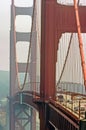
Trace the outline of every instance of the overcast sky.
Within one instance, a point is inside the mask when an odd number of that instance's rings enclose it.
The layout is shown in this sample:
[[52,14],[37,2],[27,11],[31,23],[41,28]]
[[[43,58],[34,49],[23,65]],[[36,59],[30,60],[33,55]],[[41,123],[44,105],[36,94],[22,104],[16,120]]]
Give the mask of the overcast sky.
[[1,0],[0,3],[0,70],[8,70],[9,66],[9,36],[10,22],[10,0]]
[[[10,10],[11,0],[1,0],[0,3],[0,70],[9,70],[9,53],[10,45],[9,47],[10,43],[10,38],[9,40],[10,36]],[[32,1],[34,0],[15,0],[15,5],[18,5],[16,6],[20,5],[21,2],[21,5],[24,5],[24,2],[26,6],[26,4],[31,6],[33,2]],[[28,4],[27,3],[28,1]]]

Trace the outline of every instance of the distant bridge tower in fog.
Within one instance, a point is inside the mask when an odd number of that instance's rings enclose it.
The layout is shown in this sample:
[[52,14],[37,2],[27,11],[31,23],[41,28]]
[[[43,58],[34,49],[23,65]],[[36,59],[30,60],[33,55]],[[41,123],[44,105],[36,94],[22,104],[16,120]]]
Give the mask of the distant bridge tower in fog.
[[[22,87],[21,89],[20,87],[22,83],[22,82],[19,81],[21,76],[26,74],[26,70],[27,72],[26,78],[27,82],[34,80],[34,76],[32,71],[35,71],[35,63],[36,49],[36,44],[31,44],[31,55],[32,53],[29,63],[30,61],[29,66],[28,68],[27,64],[28,66],[27,61],[29,59],[26,59],[26,62],[22,62],[18,61],[18,49],[24,49],[26,45],[29,48],[31,40],[31,32],[28,32],[24,30],[24,32],[20,30],[17,31],[17,21],[18,17],[26,18],[24,17],[27,16],[26,19],[27,21],[30,16],[32,20],[33,10],[33,6],[29,7],[17,7],[14,0],[12,0],[11,9],[11,22],[10,39],[10,97],[13,97],[17,92],[22,91]],[[9,107],[11,108],[10,111],[10,130],[18,129],[21,128],[21,130],[24,130],[24,128],[28,128],[29,129],[34,130],[35,124],[35,121],[33,126],[32,124],[33,118],[32,114],[33,115],[35,120],[35,114],[31,107],[29,107],[25,106],[25,108],[21,108],[18,104],[18,110],[13,110],[13,106],[12,104],[13,100],[11,98],[10,102],[11,106]],[[29,89],[29,85],[30,85],[28,82],[27,86],[28,85],[24,90]],[[28,52],[29,51],[25,52],[27,55],[28,58]],[[22,25],[22,20],[20,24],[25,27],[25,25]],[[21,54],[21,57],[23,57],[23,54]],[[31,69],[33,66],[34,70]],[[23,114],[18,114],[21,112]],[[22,117],[25,116],[25,119]],[[21,119],[19,119],[20,117],[21,115]],[[20,48],[16,48],[19,47],[20,45]],[[23,78],[22,78],[23,80],[25,79]],[[12,120],[15,119],[15,121]],[[35,36],[35,31],[34,34]],[[25,69],[27,68],[28,70]],[[14,114],[17,113],[16,115]],[[34,58],[33,56],[34,54]]]

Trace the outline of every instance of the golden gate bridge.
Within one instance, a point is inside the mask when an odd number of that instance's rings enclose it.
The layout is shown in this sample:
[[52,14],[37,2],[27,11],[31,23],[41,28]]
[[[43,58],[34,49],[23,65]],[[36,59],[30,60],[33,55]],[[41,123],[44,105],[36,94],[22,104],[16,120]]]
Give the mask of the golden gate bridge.
[[[15,1],[16,0],[12,0],[11,9],[11,19],[10,42],[10,96],[9,100],[10,104],[10,130],[26,130],[28,129],[33,130],[37,129],[36,126],[36,110],[39,114],[40,126],[39,130],[67,130],[65,129],[74,130],[86,130],[86,91],[85,93],[86,87],[86,53],[85,51],[86,47],[85,42],[86,34],[86,30],[85,26],[86,22],[86,6],[85,2],[81,1],[71,0],[70,1],[64,0],[33,0],[33,6],[16,6]],[[17,22],[18,16],[22,16],[22,17],[26,16],[31,18],[31,31],[21,31],[17,30]],[[25,56],[24,55],[22,49],[24,49],[27,43],[28,51],[24,51],[27,55],[27,62],[20,62],[18,52],[21,48],[21,57]],[[21,83],[20,79],[22,74],[24,74],[23,83]],[[23,27],[27,26],[24,23],[22,26]]]

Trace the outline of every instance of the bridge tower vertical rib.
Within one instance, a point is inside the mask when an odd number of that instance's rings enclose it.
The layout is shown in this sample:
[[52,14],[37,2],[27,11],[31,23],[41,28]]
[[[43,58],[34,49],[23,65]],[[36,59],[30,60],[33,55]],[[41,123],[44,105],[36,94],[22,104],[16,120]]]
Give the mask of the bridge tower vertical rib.
[[41,80],[40,78],[41,82],[40,87],[41,98],[47,99],[52,98],[54,99],[55,97],[55,75],[56,55],[56,31],[55,14],[55,10],[56,0],[42,0],[41,15],[41,31],[42,29],[41,34],[41,74],[40,72],[41,76]]
[[[55,79],[56,65],[56,59],[57,43],[57,35],[56,26],[55,13],[56,15],[55,10],[55,8],[57,3],[56,0],[42,0],[41,3],[41,60],[40,77],[40,97],[42,100],[43,101],[41,105],[39,105],[39,109],[40,125],[40,130],[51,130],[52,128],[49,124],[49,127],[46,121],[47,116],[46,107],[47,107],[46,102],[47,101],[52,98],[53,99],[55,99],[55,88],[56,84],[55,81],[56,77]],[[55,129],[54,126],[53,129]]]

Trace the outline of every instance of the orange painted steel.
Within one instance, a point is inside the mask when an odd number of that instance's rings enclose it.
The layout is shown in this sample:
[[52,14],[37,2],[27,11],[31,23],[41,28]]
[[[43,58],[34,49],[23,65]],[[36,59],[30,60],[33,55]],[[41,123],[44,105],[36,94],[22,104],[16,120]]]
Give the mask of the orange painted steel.
[[76,21],[78,33],[79,45],[81,58],[82,69],[83,73],[84,81],[85,89],[86,91],[86,69],[85,56],[84,51],[82,38],[81,33],[81,28],[79,16],[78,6],[76,0],[74,0],[75,13],[76,17]]
[[[60,36],[61,38],[61,34],[66,32],[77,33],[76,18],[75,13],[74,6],[71,6],[61,5],[57,3],[57,0],[42,0],[41,15],[41,59],[40,82],[40,99],[44,99],[43,102],[44,104],[46,100],[53,99],[55,102],[55,96],[56,90],[55,86],[56,80],[55,82],[56,76],[55,78],[56,68],[56,58],[58,63],[57,54],[58,47]],[[79,9],[80,14],[80,18],[82,30],[82,32],[86,32],[85,23],[86,25],[86,7],[84,7],[80,6]],[[45,120],[44,121],[43,123],[43,111],[45,111],[45,110],[40,104],[40,121],[41,130],[43,129],[45,124]],[[83,12],[83,16],[82,14]],[[45,116],[44,118],[45,119]]]
[[[55,8],[57,9],[55,9],[56,13],[55,11],[56,20],[56,24],[57,32],[62,32],[63,33],[67,32],[76,33],[77,31],[76,20],[74,6],[70,5],[72,6],[61,5],[57,3],[56,4]],[[86,31],[85,24],[86,26],[86,6],[79,6],[78,8],[79,12],[79,16],[81,24],[82,32],[83,33],[85,33]]]
[[[55,93],[56,89],[55,86],[56,80],[55,82],[56,64],[56,58],[58,63],[57,54],[58,47],[60,36],[61,38],[61,34],[66,32],[77,33],[76,18],[75,13],[74,6],[70,6],[62,5],[58,4],[56,0],[42,0],[41,19],[41,60],[40,81],[40,92],[41,98],[47,99],[51,98],[55,98]],[[80,5],[79,10],[80,15],[79,15],[81,23],[82,32],[85,33],[86,31],[85,25],[86,23],[86,7],[81,6]],[[83,12],[83,16],[82,14]]]
[[40,88],[40,94],[41,98],[47,99],[51,98],[55,98],[55,90],[56,92],[54,85],[55,87],[55,79],[56,63],[56,48],[57,38],[56,29],[55,24],[56,26],[55,20],[56,22],[55,17],[55,4],[56,4],[54,0],[42,0],[41,15],[42,16],[41,19],[41,31],[42,29],[41,34],[41,71],[40,75],[41,73]]

